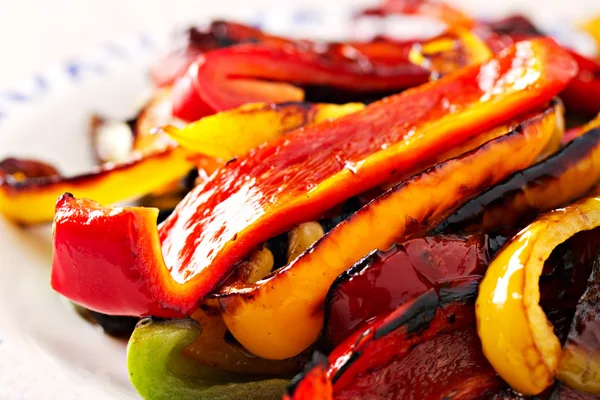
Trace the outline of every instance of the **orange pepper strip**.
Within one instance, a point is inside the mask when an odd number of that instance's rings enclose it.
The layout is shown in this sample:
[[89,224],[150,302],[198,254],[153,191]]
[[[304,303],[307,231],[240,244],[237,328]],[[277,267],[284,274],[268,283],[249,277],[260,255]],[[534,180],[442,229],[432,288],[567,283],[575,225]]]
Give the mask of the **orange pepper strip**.
[[[595,192],[594,197],[590,197],[543,215],[517,235],[496,257],[491,263],[481,284],[476,308],[478,331],[485,355],[498,373],[514,390],[527,395],[535,395],[540,393],[552,384],[562,356],[561,345],[539,303],[540,299],[539,280],[545,261],[550,255],[555,247],[577,233],[600,226],[600,199]],[[578,373],[583,373],[586,369],[581,369]]]
[[219,298],[224,311],[223,318],[230,331],[242,345],[255,354],[265,358],[282,359],[298,354],[316,340],[323,328],[323,303],[328,289],[336,277],[374,249],[388,249],[394,242],[403,241],[426,232],[450,214],[464,202],[513,173],[531,164],[551,139],[556,120],[554,113],[544,113],[519,127],[511,133],[493,140],[462,156],[437,165],[398,185],[373,201],[331,231],[292,263],[253,285],[230,289]]

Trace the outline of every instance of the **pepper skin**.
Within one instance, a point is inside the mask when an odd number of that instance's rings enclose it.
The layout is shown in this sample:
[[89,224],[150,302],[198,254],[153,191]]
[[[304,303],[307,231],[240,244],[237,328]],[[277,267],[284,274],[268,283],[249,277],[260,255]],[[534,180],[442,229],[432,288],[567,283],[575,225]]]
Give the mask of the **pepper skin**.
[[481,284],[476,308],[478,332],[486,356],[497,372],[514,389],[523,394],[532,395],[539,394],[553,383],[562,354],[561,344],[539,303],[540,297],[539,280],[544,264],[554,248],[578,232],[592,229],[600,225],[600,197],[589,197],[565,207],[543,215],[522,231],[507,244],[491,263]]
[[533,219],[540,213],[554,209],[582,196],[600,182],[600,128],[596,128],[573,140],[557,154],[529,168],[519,172],[475,199],[469,202],[436,228],[435,232],[480,231],[501,230],[513,233]]
[[338,277],[331,286],[327,294],[325,304],[325,327],[327,336],[332,346],[337,346],[354,331],[371,319],[391,312],[399,306],[432,288],[437,281],[471,275],[483,275],[491,258],[486,235],[467,235],[466,236],[446,235],[430,236],[409,240],[386,251],[374,251]]
[[151,68],[151,77],[154,85],[160,88],[170,86],[187,71],[188,67],[201,55],[209,51],[242,43],[254,42],[269,43],[275,45],[283,45],[292,43],[292,41],[279,37],[267,34],[258,29],[242,24],[229,21],[218,20],[205,27],[192,27],[186,33],[185,44],[183,48],[177,50],[158,60]]
[[[394,64],[376,62],[365,56],[356,58],[329,57],[314,49],[303,46],[273,46],[257,44],[244,44],[233,47],[214,51],[205,54],[191,65],[186,75],[181,78],[187,80],[187,89],[180,88],[181,95],[191,99],[187,102],[202,104],[199,108],[205,110],[194,116],[190,113],[182,114],[174,109],[174,115],[189,120],[198,119],[206,115],[207,110],[220,111],[235,108],[247,103],[260,102],[278,103],[285,102],[301,101],[305,98],[303,90],[289,83],[304,85],[325,85],[359,93],[397,90],[427,82],[427,71],[407,61]],[[405,52],[408,45],[401,43],[396,45],[398,52]],[[365,60],[370,67],[365,68]]]
[[[192,191],[160,227],[159,234],[164,260],[157,247],[148,247],[144,263],[133,263],[113,259],[115,269],[135,270],[140,285],[149,287],[146,309],[137,309],[135,314],[127,306],[128,291],[111,291],[110,310],[102,309],[100,301],[78,297],[79,301],[93,302],[99,312],[123,315],[156,315],[178,313],[192,313],[205,296],[217,287],[234,266],[257,245],[292,228],[294,224],[318,219],[328,210],[347,199],[380,185],[410,170],[442,149],[454,146],[547,102],[568,83],[577,70],[569,55],[548,38],[520,43],[509,51],[480,66],[469,67],[436,81],[369,105],[362,111],[331,121],[294,131],[229,163]],[[483,147],[482,157],[500,157],[509,160],[500,168],[488,164],[493,160],[481,161],[483,171],[490,171],[491,179],[482,171],[483,183],[492,183],[510,173],[529,165],[547,144],[557,121],[546,114],[540,121],[523,124],[521,133],[501,137],[497,146]],[[83,222],[61,225],[68,222],[69,204],[59,209],[55,230],[55,260],[60,261],[63,250],[70,261],[53,264],[64,281],[55,287],[69,298],[69,288],[79,286],[77,277],[82,274],[88,278],[103,274],[104,268],[98,268],[86,258],[75,259],[68,256],[70,235],[68,231]],[[295,355],[311,344],[323,321],[320,313],[309,327],[310,334],[298,333],[303,338],[294,350],[281,352],[274,349],[274,358],[287,358]],[[88,252],[100,251],[91,239],[102,235],[99,223],[95,231],[80,225],[77,229],[79,238],[89,235]],[[330,271],[333,279],[360,258],[378,246],[374,243],[338,270]],[[451,198],[465,176],[460,174],[460,179],[449,179],[447,196]],[[150,237],[156,236],[155,227],[145,223],[138,234]],[[470,184],[480,179],[471,179],[462,185],[472,189],[471,196],[483,188]],[[447,171],[466,168],[452,161]],[[128,312],[114,308],[113,301],[124,305]],[[418,213],[430,208],[429,203],[425,203]],[[122,273],[125,288],[131,284]],[[85,282],[100,282],[100,277]],[[86,213],[82,207],[77,212]]]
[[183,147],[196,153],[225,160],[244,155],[253,149],[286,133],[301,127],[316,124],[350,114],[363,109],[364,105],[360,103],[349,103],[344,105],[299,103],[272,104],[254,103],[203,118],[180,129],[169,127],[164,128],[169,135]]
[[246,377],[199,364],[181,354],[183,348],[193,342],[201,334],[201,327],[192,320],[178,320],[156,321],[146,318],[138,324],[128,344],[127,353],[127,364],[131,383],[145,400],[233,400],[237,399],[270,400],[280,399],[285,389],[286,380],[275,379],[259,381],[253,381]]
[[[523,124],[513,132],[496,139],[469,153],[437,165],[392,188],[333,229],[293,262],[253,285],[222,287],[219,300],[224,310],[223,317],[233,336],[251,352],[265,358],[282,359],[298,354],[316,340],[323,327],[323,305],[327,291],[336,277],[374,249],[385,249],[396,243],[424,234],[448,216],[464,202],[518,170],[530,165],[548,143],[554,129],[554,120],[542,118],[543,124]],[[439,193],[444,195],[432,196],[427,193]],[[494,160],[505,160],[500,165]],[[299,325],[293,321],[303,321]]]
[[579,72],[575,79],[573,79],[561,96],[565,103],[567,109],[591,116],[600,113],[600,96],[597,95],[600,93],[600,61],[589,59],[572,51],[571,54],[577,62],[579,67]]
[[[357,332],[334,350],[329,357],[327,376],[333,383],[333,396],[319,398],[340,400],[361,398],[378,399],[479,399],[503,389],[505,385],[498,377],[481,352],[480,345],[474,326],[474,303],[479,277],[465,277],[459,280],[443,282],[388,314],[376,319],[363,331]],[[292,399],[300,400],[307,398],[297,395],[297,387],[306,386],[312,380],[316,386],[314,369],[299,379],[295,390],[288,390]]]
[[64,177],[57,175],[18,180],[10,175],[0,178],[0,211],[5,217],[14,222],[27,225],[43,223],[52,221],[56,201],[64,192],[72,192],[78,196],[97,199],[106,205],[134,198],[141,196],[183,177],[194,166],[187,158],[187,152],[180,148],[167,148],[153,154],[135,159],[127,163],[114,166],[109,164],[88,174],[71,177]]

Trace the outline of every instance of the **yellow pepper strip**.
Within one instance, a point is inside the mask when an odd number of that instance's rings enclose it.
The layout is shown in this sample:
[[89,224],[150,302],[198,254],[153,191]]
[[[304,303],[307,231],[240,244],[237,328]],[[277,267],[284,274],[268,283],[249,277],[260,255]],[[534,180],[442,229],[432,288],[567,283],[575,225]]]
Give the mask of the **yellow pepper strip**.
[[544,214],[517,235],[496,257],[491,263],[481,284],[476,305],[478,331],[486,357],[501,377],[515,390],[526,395],[535,395],[540,393],[552,384],[558,368],[562,353],[560,342],[539,303],[540,299],[539,280],[545,261],[550,255],[554,248],[578,232],[592,229],[600,225],[600,197],[589,197],[563,208]]
[[596,41],[597,47],[598,56],[600,56],[600,15],[586,21],[580,25],[582,29],[590,34],[594,39]]
[[181,129],[169,126],[163,129],[183,147],[197,153],[226,160],[243,155],[258,146],[280,136],[284,133],[300,127],[315,124],[356,112],[364,108],[364,104],[358,103],[349,103],[344,105],[326,104],[294,103],[278,104],[251,103],[232,110],[221,112],[192,123]]
[[49,222],[53,219],[56,201],[64,192],[70,192],[81,198],[93,198],[104,204],[110,204],[138,197],[161,187],[184,176],[193,166],[187,159],[187,151],[178,147],[171,148],[116,166],[108,164],[90,173],[72,177],[66,177],[55,176],[27,179],[18,181],[9,176],[0,181],[0,212],[8,219],[21,224],[35,224]]

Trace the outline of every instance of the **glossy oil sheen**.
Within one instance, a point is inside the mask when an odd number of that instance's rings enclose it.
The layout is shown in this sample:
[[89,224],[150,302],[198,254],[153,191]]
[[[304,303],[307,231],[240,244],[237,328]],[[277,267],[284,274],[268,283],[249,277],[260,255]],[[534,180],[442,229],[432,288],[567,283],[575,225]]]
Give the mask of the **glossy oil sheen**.
[[[367,321],[383,314],[388,314],[402,304],[432,288],[436,282],[457,277],[484,273],[490,258],[487,246],[487,237],[483,235],[454,236],[450,234],[413,239],[388,251],[375,253],[367,257],[365,266],[360,263],[338,279],[329,291],[326,302],[326,332],[331,343],[335,346],[339,344],[351,333]],[[353,271],[357,266],[359,270]]]
[[[250,248],[298,223],[313,219],[344,200],[389,180],[390,175],[409,169],[421,155],[456,143],[524,111],[524,105],[539,106],[560,90],[573,73],[572,60],[550,41],[523,42],[506,54],[479,67],[469,68],[449,77],[373,104],[362,112],[332,122],[293,132],[269,145],[257,149],[244,158],[230,163],[215,174],[210,181],[192,191],[159,230],[164,254],[172,276],[178,283],[183,283],[201,273],[201,285],[195,288],[195,296],[200,297],[211,289],[233,264],[247,254]],[[460,125],[446,125],[478,105],[498,104],[496,116],[489,114],[485,120],[463,118]],[[408,148],[414,148],[410,157],[397,156]],[[545,65],[546,58],[552,56],[553,66]],[[336,184],[324,185],[334,176]],[[360,168],[367,160],[371,161],[368,168]],[[375,154],[379,155],[377,159],[369,159]]]

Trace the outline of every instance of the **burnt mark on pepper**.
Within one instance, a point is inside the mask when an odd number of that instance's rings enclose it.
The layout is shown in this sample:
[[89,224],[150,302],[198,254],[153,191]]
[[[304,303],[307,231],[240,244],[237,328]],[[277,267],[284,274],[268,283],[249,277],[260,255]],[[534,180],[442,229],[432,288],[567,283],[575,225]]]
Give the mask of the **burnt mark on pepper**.
[[[508,221],[520,220],[520,225],[525,224],[543,210],[536,209],[534,205],[528,205],[526,210],[514,208],[513,204],[517,197],[533,189],[548,186],[553,184],[573,185],[582,184],[579,196],[584,194],[598,181],[562,182],[566,173],[580,165],[591,173],[593,169],[599,167],[592,161],[600,151],[600,128],[596,128],[573,140],[555,155],[529,168],[514,174],[501,183],[495,186],[476,198],[468,202],[433,230],[438,233],[443,232],[477,229],[475,228],[482,224],[486,213],[506,211],[505,217],[512,216]],[[570,196],[562,202],[575,200]],[[511,228],[510,224],[498,228]],[[549,194],[543,193],[544,197]]]

